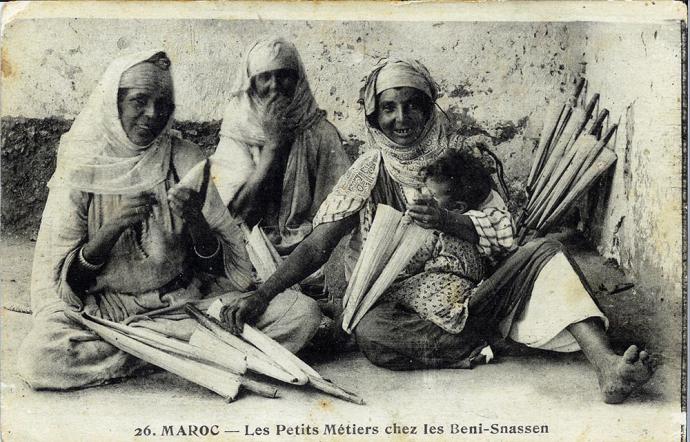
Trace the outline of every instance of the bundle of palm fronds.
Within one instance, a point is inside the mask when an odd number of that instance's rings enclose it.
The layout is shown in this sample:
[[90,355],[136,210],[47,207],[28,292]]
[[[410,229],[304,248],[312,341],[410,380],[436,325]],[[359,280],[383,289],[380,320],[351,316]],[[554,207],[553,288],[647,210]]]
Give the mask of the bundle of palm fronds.
[[350,334],[362,318],[394,281],[419,249],[427,240],[432,232],[404,219],[403,213],[380,203],[377,207],[376,214],[350,280],[343,299],[344,308],[342,328]]
[[585,106],[583,89],[585,81],[581,78],[572,97],[564,104],[551,108],[546,117],[543,130],[529,175],[527,185],[528,200],[518,222],[518,232],[520,243],[524,242],[528,235],[541,236],[558,223],[572,206],[602,174],[616,162],[616,154],[606,146],[618,128],[616,124],[603,128],[609,113],[606,109],[596,112],[600,95],[595,93]]
[[205,314],[192,305],[188,303],[185,309],[199,324],[187,342],[141,327],[135,327],[98,318],[83,312],[67,311],[67,316],[91,330],[107,342],[125,352],[211,390],[229,400],[234,400],[241,387],[259,395],[271,398],[279,397],[277,388],[256,378],[249,378],[245,375],[250,372],[294,385],[310,385],[316,389],[341,399],[360,404],[364,403],[362,399],[325,379],[312,368],[268,336],[245,323],[241,336],[236,336],[226,330],[218,320]]

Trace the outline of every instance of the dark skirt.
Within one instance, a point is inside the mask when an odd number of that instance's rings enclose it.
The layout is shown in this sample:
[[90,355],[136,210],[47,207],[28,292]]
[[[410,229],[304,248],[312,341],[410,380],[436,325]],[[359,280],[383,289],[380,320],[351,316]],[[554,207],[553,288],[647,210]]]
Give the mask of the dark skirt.
[[[456,334],[449,333],[434,324],[419,317],[417,313],[392,302],[380,302],[366,314],[355,329],[355,335],[360,349],[370,361],[377,365],[396,370],[408,370],[424,368],[470,368],[483,360],[484,356],[480,354],[481,349],[500,338],[497,325],[505,319],[510,324],[514,318],[519,316],[530,298],[534,284],[542,268],[557,252],[562,252],[572,261],[560,242],[549,239],[539,239],[520,247],[500,263],[489,278],[480,285],[470,300],[469,317],[463,330]],[[580,270],[574,265],[577,272],[583,280]]]

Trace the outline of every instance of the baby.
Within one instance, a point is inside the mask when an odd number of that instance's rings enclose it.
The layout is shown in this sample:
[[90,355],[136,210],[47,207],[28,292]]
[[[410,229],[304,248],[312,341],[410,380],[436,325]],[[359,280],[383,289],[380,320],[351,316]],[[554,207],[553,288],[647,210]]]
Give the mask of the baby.
[[[414,256],[401,276],[386,293],[385,297],[415,311],[423,318],[432,322],[450,333],[459,333],[463,328],[468,315],[467,304],[472,291],[484,277],[486,269],[484,259],[474,244],[443,232],[435,231],[431,238]],[[469,154],[461,151],[450,150],[425,169],[425,187],[421,194],[434,199],[442,211],[464,212],[475,209],[488,197],[491,191],[491,177],[478,160]]]

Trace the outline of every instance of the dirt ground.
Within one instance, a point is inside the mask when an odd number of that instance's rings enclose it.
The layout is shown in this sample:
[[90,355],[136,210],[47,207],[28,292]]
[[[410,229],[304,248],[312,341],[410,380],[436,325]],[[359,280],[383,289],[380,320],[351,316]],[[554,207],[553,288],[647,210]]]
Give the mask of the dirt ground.
[[[159,372],[108,386],[71,392],[33,392],[19,379],[14,370],[18,347],[31,325],[31,316],[2,309],[2,439],[10,441],[53,440],[136,440],[136,429],[149,425],[153,432],[168,425],[208,425],[217,425],[221,431],[216,440],[246,440],[257,427],[268,427],[269,435],[260,439],[331,440],[339,438],[325,435],[325,424],[343,425],[344,431],[351,425],[378,426],[381,433],[375,439],[431,440],[431,434],[422,434],[424,424],[442,426],[445,438],[476,440],[532,440],[524,435],[490,434],[491,425],[547,425],[549,434],[540,436],[546,440],[679,440],[683,418],[680,411],[680,320],[668,321],[674,317],[681,318],[680,305],[642,306],[625,302],[630,292],[608,293],[617,286],[628,282],[622,272],[589,250],[571,247],[611,324],[610,334],[615,347],[636,343],[652,350],[663,363],[651,381],[623,405],[611,406],[600,402],[595,375],[582,354],[560,354],[532,352],[501,357],[487,365],[468,370],[446,370],[395,372],[373,366],[357,350],[311,362],[318,371],[344,387],[357,392],[368,402],[366,406],[357,406],[313,392],[280,385],[281,398],[271,400],[252,395],[242,395],[233,403],[228,404],[212,393],[170,374]],[[4,306],[28,306],[31,263],[34,243],[24,237],[5,236],[2,241],[2,267],[0,278]],[[385,429],[394,424],[416,426],[418,434],[399,439],[400,434],[385,434]],[[463,424],[486,432],[480,435],[454,434]],[[299,434],[309,425],[316,425],[321,435]],[[280,425],[298,427],[291,436],[285,430],[279,434]],[[358,440],[375,440],[364,436],[357,436]]]

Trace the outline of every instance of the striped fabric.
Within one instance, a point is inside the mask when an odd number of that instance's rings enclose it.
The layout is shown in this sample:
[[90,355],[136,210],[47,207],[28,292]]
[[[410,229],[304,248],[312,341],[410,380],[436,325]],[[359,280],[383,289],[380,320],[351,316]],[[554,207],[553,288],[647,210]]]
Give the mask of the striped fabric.
[[514,238],[515,230],[511,215],[500,196],[493,190],[491,194],[488,198],[480,207],[481,210],[470,210],[465,213],[472,221],[479,237],[479,242],[477,246],[480,252],[489,257],[496,257],[513,250],[518,246]]

